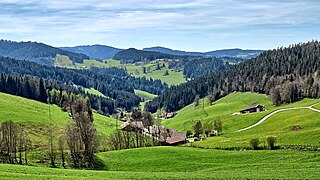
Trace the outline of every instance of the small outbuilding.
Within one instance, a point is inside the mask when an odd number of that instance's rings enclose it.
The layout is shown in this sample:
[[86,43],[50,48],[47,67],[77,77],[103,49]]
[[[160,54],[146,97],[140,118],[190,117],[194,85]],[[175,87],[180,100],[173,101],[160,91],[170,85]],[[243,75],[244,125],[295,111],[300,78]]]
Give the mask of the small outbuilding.
[[244,109],[239,111],[241,114],[249,113],[258,112],[264,111],[264,106],[259,104],[256,104],[252,105]]

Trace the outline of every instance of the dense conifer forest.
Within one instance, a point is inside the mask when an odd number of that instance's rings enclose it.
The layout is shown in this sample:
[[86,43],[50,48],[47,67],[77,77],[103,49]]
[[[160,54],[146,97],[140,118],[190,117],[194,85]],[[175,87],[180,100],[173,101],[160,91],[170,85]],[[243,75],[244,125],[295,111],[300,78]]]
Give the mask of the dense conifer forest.
[[[60,84],[66,83],[66,84],[85,87],[86,88],[94,88],[102,93],[108,97],[116,100],[116,106],[129,110],[133,107],[138,105],[140,101],[140,98],[134,94],[134,89],[137,89],[149,92],[155,94],[161,94],[168,85],[162,83],[158,80],[148,80],[145,78],[135,78],[128,75],[123,69],[115,68],[102,69],[96,68],[89,69],[85,70],[81,70],[61,68],[45,66],[30,62],[11,59],[12,58],[0,58],[0,72],[3,73],[19,75],[25,76],[26,75],[34,76],[46,79],[47,80],[52,80],[56,81]],[[91,106],[95,107],[94,105]]]
[[199,78],[181,85],[171,87],[151,102],[147,103],[145,107],[147,111],[155,112],[158,108],[163,108],[167,111],[176,111],[193,102],[196,96],[203,97],[209,95],[215,100],[235,91],[247,92],[248,91],[269,94],[274,104],[278,105],[284,103],[291,103],[305,97],[316,98],[320,97],[319,91],[320,87],[319,75],[320,61],[320,44],[317,40],[312,42],[297,44],[285,48],[283,47],[265,52],[258,57],[231,67],[225,70],[203,77]]

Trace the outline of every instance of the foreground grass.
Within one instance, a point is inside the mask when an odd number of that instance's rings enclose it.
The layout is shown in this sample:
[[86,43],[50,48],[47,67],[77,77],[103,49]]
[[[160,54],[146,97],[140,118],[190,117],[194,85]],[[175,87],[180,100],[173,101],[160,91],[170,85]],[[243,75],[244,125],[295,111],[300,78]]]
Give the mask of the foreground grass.
[[0,164],[0,176],[5,179],[100,179],[196,179],[210,179],[214,178],[221,179],[317,179],[320,175],[320,156],[319,152],[290,150],[260,151],[229,151],[205,149],[176,147],[154,147],[152,148],[146,148],[115,151],[103,153],[99,153],[98,156],[106,165],[107,171],[60,169],[14,165]]

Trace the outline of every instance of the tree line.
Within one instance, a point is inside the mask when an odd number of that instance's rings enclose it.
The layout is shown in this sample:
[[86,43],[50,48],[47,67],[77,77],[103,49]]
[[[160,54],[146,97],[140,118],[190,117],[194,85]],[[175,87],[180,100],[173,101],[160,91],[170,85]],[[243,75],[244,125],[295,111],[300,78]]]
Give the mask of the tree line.
[[286,48],[283,47],[265,52],[258,57],[228,68],[226,70],[214,73],[177,86],[172,86],[161,95],[145,105],[146,110],[155,113],[157,109],[162,108],[169,112],[178,110],[189,104],[191,104],[197,95],[201,97],[210,96],[212,102],[235,91],[246,92],[253,92],[269,94],[274,104],[278,105],[284,103],[290,103],[306,97],[311,98],[320,98],[319,88],[320,89],[319,73],[320,63],[320,45],[319,41],[311,41],[311,42],[292,45]]
[[[82,87],[65,84],[61,84],[54,81],[44,80],[44,79],[32,76],[19,76],[8,74],[0,73],[0,92],[1,92],[39,101],[45,103],[49,103],[56,104],[62,108],[63,101],[67,101],[70,94],[80,94],[84,96],[89,98],[91,105],[98,113],[107,115],[113,113],[115,108],[114,105],[119,105],[114,102],[114,100],[96,95],[86,93]],[[139,99],[135,100],[139,102]]]

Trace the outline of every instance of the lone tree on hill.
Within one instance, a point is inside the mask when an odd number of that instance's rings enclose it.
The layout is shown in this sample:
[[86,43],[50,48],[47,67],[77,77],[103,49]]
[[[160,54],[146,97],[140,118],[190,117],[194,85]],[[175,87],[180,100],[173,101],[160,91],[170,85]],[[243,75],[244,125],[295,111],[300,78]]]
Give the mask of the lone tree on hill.
[[156,71],[157,70],[161,70],[159,63],[157,63]]
[[195,125],[193,127],[195,133],[197,137],[200,137],[200,134],[204,133],[203,132],[203,127],[201,121],[197,121]]
[[259,139],[257,138],[255,138],[251,140],[250,143],[254,150],[257,150],[260,143]]
[[214,129],[217,130],[218,134],[217,135],[221,132],[222,132],[222,125],[221,118],[219,117],[217,117],[214,122]]
[[147,72],[146,67],[143,67],[143,73],[146,74],[147,74]]
[[168,70],[166,70],[163,76],[168,76],[169,74]]
[[272,137],[268,137],[267,140],[268,145],[271,150],[275,149],[276,138],[271,136]]
[[195,105],[193,106],[197,107],[199,105],[200,95],[196,95],[195,99],[194,100]]

